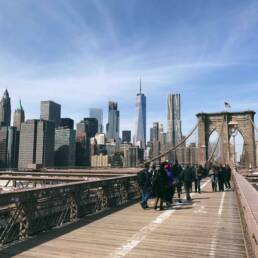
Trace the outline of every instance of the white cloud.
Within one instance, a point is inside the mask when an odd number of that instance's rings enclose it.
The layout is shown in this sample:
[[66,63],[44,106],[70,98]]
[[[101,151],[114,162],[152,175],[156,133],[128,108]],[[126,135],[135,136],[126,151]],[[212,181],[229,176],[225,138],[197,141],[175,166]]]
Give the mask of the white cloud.
[[[36,57],[44,52],[47,57],[49,42],[45,42],[45,48],[34,49],[34,55],[22,56],[14,50],[15,46],[9,48],[0,43],[0,84],[2,92],[7,85],[15,107],[18,99],[22,99],[28,117],[39,117],[39,100],[51,99],[62,104],[64,116],[71,116],[77,121],[86,116],[89,107],[99,106],[107,110],[107,101],[112,100],[118,101],[121,112],[121,129],[134,129],[134,109],[135,95],[138,88],[139,77],[142,77],[144,91],[147,95],[148,105],[148,127],[155,121],[166,122],[166,95],[172,91],[183,92],[196,90],[201,93],[202,89],[198,84],[199,78],[208,78],[211,73],[215,73],[229,68],[250,65],[249,54],[245,56],[245,51],[239,53],[239,47],[243,47],[243,42],[253,33],[257,20],[256,12],[251,9],[257,10],[256,4],[235,13],[229,17],[220,17],[216,20],[204,20],[199,27],[187,24],[177,29],[172,30],[177,32],[173,35],[167,27],[157,36],[147,32],[143,35],[137,35],[137,31],[133,31],[132,35],[123,35],[119,32],[117,22],[110,13],[109,7],[98,1],[91,2],[97,25],[93,26],[93,21],[86,18],[91,14],[80,12],[73,2],[62,1],[62,5],[51,3],[52,9],[44,2],[38,2],[35,15],[28,13],[28,19],[22,17],[22,8],[20,15],[16,9],[17,20],[23,22],[23,18],[29,23],[33,23],[33,33],[46,25],[44,20],[38,19],[36,14],[45,15],[55,26],[63,31],[52,31],[50,27],[45,33],[50,35],[49,41],[56,39],[63,43],[58,47],[68,46],[57,58],[53,52],[47,61]],[[195,110],[190,103],[183,103],[186,107],[183,119],[183,128],[190,129],[195,121]],[[124,19],[133,25],[132,15],[133,9],[127,9]],[[205,105],[203,109],[217,107],[213,101],[205,101],[197,106]],[[225,24],[225,38],[218,34],[216,26]],[[4,21],[0,20],[0,25],[6,22],[13,15],[6,13]],[[205,41],[201,41],[206,33],[208,36]],[[64,43],[57,37],[64,37]],[[230,25],[236,25],[232,31]],[[34,33],[31,37],[38,37]]]

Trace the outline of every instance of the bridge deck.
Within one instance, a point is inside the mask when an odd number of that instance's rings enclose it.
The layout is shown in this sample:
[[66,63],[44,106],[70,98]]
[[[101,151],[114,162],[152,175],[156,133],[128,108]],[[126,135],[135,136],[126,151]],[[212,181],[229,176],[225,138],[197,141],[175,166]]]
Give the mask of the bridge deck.
[[193,196],[193,203],[191,204],[184,202],[183,205],[178,205],[171,209],[163,211],[155,211],[152,209],[142,210],[138,203],[97,220],[90,222],[86,220],[80,222],[80,227],[74,227],[73,230],[65,228],[42,234],[34,239],[30,240],[18,245],[13,246],[0,252],[0,257],[39,258],[75,257],[73,258],[86,257],[176,257],[230,257],[234,258],[241,257],[246,257],[246,254],[243,235],[240,222],[240,218],[235,193],[231,191],[220,193],[211,193],[209,184],[204,187],[204,192]]

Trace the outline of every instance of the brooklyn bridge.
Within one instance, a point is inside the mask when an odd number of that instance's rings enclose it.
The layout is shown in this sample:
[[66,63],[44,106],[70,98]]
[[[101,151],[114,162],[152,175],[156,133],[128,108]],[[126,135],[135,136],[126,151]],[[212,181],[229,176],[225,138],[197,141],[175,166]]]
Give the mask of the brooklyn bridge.
[[[47,169],[39,171],[0,171],[0,179],[6,185],[19,186],[17,191],[8,191],[0,193],[0,257],[102,257],[254,257],[258,257],[258,195],[257,191],[258,177],[256,147],[256,133],[257,129],[254,122],[255,111],[231,112],[224,112],[215,113],[197,113],[197,121],[191,132],[181,142],[144,163],[158,163],[178,153],[187,140],[195,134],[197,135],[196,151],[197,163],[209,168],[212,164],[230,164],[232,171],[232,179],[233,189],[222,192],[212,192],[209,177],[204,178],[201,185],[202,194],[192,193],[192,201],[174,202],[172,206],[162,211],[153,210],[154,201],[150,199],[149,208],[143,210],[139,204],[140,192],[137,180],[137,174],[143,170],[143,165],[136,168],[76,169]],[[237,162],[235,137],[236,133],[240,134],[243,140],[243,149],[241,155],[241,162]],[[210,145],[210,137],[215,131],[219,137]]]

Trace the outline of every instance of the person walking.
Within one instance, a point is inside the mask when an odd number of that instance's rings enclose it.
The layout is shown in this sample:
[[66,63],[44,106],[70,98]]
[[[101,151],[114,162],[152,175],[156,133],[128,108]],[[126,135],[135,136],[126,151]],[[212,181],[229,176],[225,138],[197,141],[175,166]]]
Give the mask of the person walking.
[[201,193],[201,189],[200,184],[201,186],[201,181],[203,174],[203,169],[201,165],[197,166],[199,167],[195,167],[195,192]]
[[231,183],[230,185],[232,171],[231,170],[230,166],[227,164],[225,168],[226,172],[225,184],[227,189],[231,189]]
[[173,172],[171,168],[171,164],[170,163],[166,163],[164,166],[164,170],[165,169],[168,181],[168,187],[166,199],[166,206],[168,207],[172,204],[173,200],[174,190],[174,176]]
[[186,199],[189,201],[191,201],[190,190],[192,185],[193,177],[192,169],[191,169],[188,164],[185,169],[182,172],[182,178],[183,182],[186,195]]
[[183,184],[182,181],[182,172],[183,170],[181,166],[178,162],[177,159],[172,167],[172,170],[174,174],[174,186],[177,192],[178,200],[179,203],[183,202],[181,201],[182,185]]
[[209,171],[209,175],[211,179],[212,190],[213,192],[217,192],[217,183],[218,179],[217,181],[217,176],[215,172],[216,168],[215,167],[211,167]]
[[140,203],[142,208],[144,209],[148,208],[148,199],[150,198],[151,192],[151,175],[149,172],[149,166],[147,163],[145,166],[145,169],[138,174],[138,183],[140,188],[141,194],[141,199]]
[[163,203],[167,196],[168,186],[169,188],[168,178],[166,172],[164,168],[164,164],[163,162],[157,172],[155,179],[154,177],[153,186],[153,190],[156,197],[156,198],[154,206],[155,211],[158,207],[158,203],[160,200],[160,210],[163,210],[164,208]]
[[219,191],[222,191],[223,193],[224,189],[224,179],[225,175],[224,174],[224,170],[221,164],[218,168],[218,177]]

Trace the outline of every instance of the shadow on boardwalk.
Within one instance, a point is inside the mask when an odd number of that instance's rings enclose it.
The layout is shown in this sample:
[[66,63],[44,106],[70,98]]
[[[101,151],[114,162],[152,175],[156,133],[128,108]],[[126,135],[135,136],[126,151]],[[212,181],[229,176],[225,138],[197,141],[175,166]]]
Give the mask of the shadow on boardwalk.
[[61,227],[57,227],[45,232],[39,234],[28,239],[24,241],[14,243],[0,248],[0,257],[8,258],[12,257],[32,248],[59,237],[72,231],[89,224],[97,220],[99,220],[115,212],[119,211],[139,202],[135,200],[120,206],[116,208],[112,208],[98,213],[81,218],[76,222],[65,225]]

